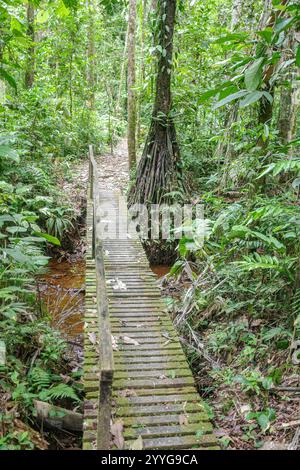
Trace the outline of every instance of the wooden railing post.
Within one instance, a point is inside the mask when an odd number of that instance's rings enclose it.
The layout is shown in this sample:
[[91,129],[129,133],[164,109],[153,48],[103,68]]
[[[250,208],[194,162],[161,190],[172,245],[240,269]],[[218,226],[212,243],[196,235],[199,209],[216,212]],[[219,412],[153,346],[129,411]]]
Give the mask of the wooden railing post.
[[93,149],[93,145],[89,145],[89,149],[88,153],[89,157],[89,166],[90,188],[90,198],[92,199],[93,203],[93,213],[92,234],[92,258],[95,259],[95,235],[96,223],[95,219],[96,215],[95,200],[94,194],[95,182],[95,177],[97,176],[96,167],[96,163],[94,159]]
[[90,180],[90,195],[93,201],[93,214],[92,255],[95,260],[96,281],[97,295],[97,308],[99,332],[100,366],[99,391],[97,434],[97,449],[104,450],[110,448],[111,394],[112,383],[114,372],[114,366],[112,345],[106,285],[103,252],[102,242],[97,233],[97,209],[99,205],[99,192],[97,167],[93,153],[93,146],[89,144]]

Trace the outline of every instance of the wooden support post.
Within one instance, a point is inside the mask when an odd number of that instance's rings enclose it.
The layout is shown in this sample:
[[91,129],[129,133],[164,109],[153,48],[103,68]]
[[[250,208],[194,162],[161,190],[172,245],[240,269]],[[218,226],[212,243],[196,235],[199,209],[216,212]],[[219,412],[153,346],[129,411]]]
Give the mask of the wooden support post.
[[96,163],[94,159],[93,149],[93,145],[89,145],[89,149],[88,153],[89,159],[89,167],[90,189],[90,197],[93,201],[93,214],[92,235],[92,258],[95,259],[95,231],[96,227],[95,216],[96,212],[95,207],[95,178],[97,175],[96,167]]
[[97,307],[99,334],[99,342],[100,354],[99,367],[100,371],[99,386],[98,421],[97,422],[97,449],[104,450],[110,448],[110,430],[111,408],[111,392],[114,369],[113,353],[111,335],[106,286],[102,243],[97,233],[97,210],[99,202],[99,190],[97,178],[97,167],[94,159],[92,146],[89,146],[89,155],[91,167],[91,171],[93,203],[93,230],[92,255],[95,260],[97,296]]

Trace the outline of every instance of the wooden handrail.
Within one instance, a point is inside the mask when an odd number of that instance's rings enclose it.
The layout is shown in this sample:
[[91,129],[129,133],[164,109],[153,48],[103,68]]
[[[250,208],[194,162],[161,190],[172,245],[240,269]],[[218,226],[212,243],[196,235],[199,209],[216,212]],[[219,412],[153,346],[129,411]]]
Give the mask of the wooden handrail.
[[98,422],[97,425],[97,449],[109,449],[110,445],[111,391],[112,382],[114,373],[114,365],[111,333],[105,275],[103,249],[102,242],[97,231],[97,210],[99,206],[100,191],[99,191],[97,165],[93,153],[93,146],[89,144],[89,163],[90,193],[90,197],[93,201],[92,250],[92,256],[95,260],[97,299],[97,306],[99,333],[100,367],[99,390]]

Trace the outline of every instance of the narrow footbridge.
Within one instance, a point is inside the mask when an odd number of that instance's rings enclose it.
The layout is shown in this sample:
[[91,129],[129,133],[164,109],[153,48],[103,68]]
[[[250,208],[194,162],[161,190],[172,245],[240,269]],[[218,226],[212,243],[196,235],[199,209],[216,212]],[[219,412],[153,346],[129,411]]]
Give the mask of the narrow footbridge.
[[[102,239],[100,232],[101,213],[109,206],[118,214],[121,193],[99,190],[97,167],[91,146],[89,150],[90,166],[87,211],[86,287],[84,384],[85,390],[83,449],[217,449],[218,445],[204,405],[196,390],[193,377],[176,333],[162,300],[156,277],[152,272],[140,241],[127,235]],[[122,230],[122,215],[115,229]]]

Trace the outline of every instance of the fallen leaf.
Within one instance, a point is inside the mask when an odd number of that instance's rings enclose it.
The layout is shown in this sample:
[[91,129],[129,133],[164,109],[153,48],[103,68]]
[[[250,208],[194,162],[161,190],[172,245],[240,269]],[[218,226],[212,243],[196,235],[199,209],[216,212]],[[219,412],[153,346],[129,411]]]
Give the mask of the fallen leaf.
[[139,436],[130,446],[130,450],[142,450],[143,448],[143,441],[141,436]]
[[93,345],[96,345],[97,344],[97,340],[96,335],[94,332],[89,332],[88,335],[88,337],[90,341]]
[[115,282],[116,283],[112,286],[114,290],[127,290],[127,288],[126,284],[122,281],[120,279],[116,278]]
[[131,344],[137,346],[140,344],[137,340],[134,339],[127,336],[124,336],[120,337],[126,345],[127,344]]
[[132,389],[124,389],[126,390],[121,390],[120,392],[120,396],[124,397],[131,396],[137,396],[137,393]]
[[123,422],[121,419],[117,419],[111,426],[111,433],[113,437],[113,442],[116,446],[119,449],[123,449],[124,447],[123,426]]
[[188,424],[188,419],[186,414],[180,414],[179,417],[179,424],[183,426],[189,425]]
[[118,351],[118,345],[116,339],[113,335],[111,335],[112,347],[113,350]]
[[240,407],[240,411],[242,415],[244,415],[248,414],[251,410],[251,406],[248,404],[244,404],[246,405],[241,405]]

